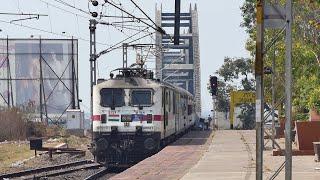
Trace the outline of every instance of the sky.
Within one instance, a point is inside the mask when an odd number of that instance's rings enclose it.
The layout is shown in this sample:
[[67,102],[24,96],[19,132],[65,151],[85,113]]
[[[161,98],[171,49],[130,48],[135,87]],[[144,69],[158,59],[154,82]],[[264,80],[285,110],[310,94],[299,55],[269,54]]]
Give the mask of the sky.
[[[18,19],[19,17],[0,15],[0,38],[31,38],[29,36],[45,38],[64,38],[74,36],[74,38],[79,38],[79,89],[82,108],[89,113],[90,95],[89,46],[89,19],[86,14],[76,9],[68,7],[58,2],[59,0],[10,0],[0,6],[0,12],[27,13],[37,13],[49,15],[46,17],[40,17],[38,21],[34,19],[16,22],[18,25],[6,23],[13,19]],[[212,108],[212,101],[207,89],[207,84],[209,80],[209,75],[214,75],[215,71],[223,64],[224,57],[249,57],[249,53],[245,49],[245,44],[247,37],[244,29],[239,26],[242,20],[240,8],[244,0],[181,0],[182,4],[181,11],[188,11],[190,3],[194,5],[196,2],[199,15],[200,51],[201,71],[201,86],[202,108],[202,115],[207,116]],[[120,32],[119,28],[101,26],[97,26],[97,51],[99,52],[107,48],[111,45],[124,39],[134,31],[126,31]],[[111,70],[122,66],[122,52],[117,50],[100,57],[98,61],[98,76],[102,78],[107,78]],[[155,7],[161,4],[164,12],[172,12],[174,9],[174,0],[137,0],[135,1],[153,20],[155,15]],[[80,1],[74,0],[61,0],[87,12],[88,10],[88,1],[84,0]],[[114,0],[115,3],[121,3],[124,8],[140,16],[144,16],[127,0]],[[106,7],[103,11],[112,14],[119,14],[119,11],[111,7]],[[101,11],[99,8],[94,8],[90,6],[90,11]],[[150,62],[149,68],[154,66],[154,62]],[[143,42],[151,42],[150,38]],[[132,57],[134,52],[130,52]]]

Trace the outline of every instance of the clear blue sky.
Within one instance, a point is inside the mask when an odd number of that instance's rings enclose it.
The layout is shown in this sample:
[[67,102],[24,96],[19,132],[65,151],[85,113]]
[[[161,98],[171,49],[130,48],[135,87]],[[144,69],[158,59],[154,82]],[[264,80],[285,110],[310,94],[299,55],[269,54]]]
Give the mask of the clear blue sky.
[[[202,107],[203,115],[207,115],[210,111],[212,104],[211,98],[206,88],[209,75],[212,75],[222,64],[225,56],[248,57],[249,55],[245,48],[245,44],[247,36],[243,28],[240,28],[241,18],[240,7],[244,0],[225,0],[221,1],[215,0],[182,0],[182,10],[188,11],[190,3],[197,3],[199,14],[200,42],[201,71],[202,101]],[[20,24],[38,28],[58,33],[65,32],[67,35],[89,39],[88,19],[77,16],[51,6],[54,5],[82,16],[84,13],[62,5],[52,0],[10,0],[0,5],[0,12],[10,12],[37,13],[48,14],[50,17],[42,17],[38,20],[34,20],[22,21]],[[89,89],[89,42],[83,40],[79,40],[79,72],[80,98],[83,99],[84,109],[88,111],[90,98]],[[56,35],[9,24],[0,21],[0,37],[4,38],[8,35],[11,38],[27,38],[34,34],[35,37],[52,38],[66,38],[60,35]],[[99,61],[99,76],[106,77],[110,70],[114,69],[122,65],[122,51],[115,51],[100,58]],[[97,32],[98,41],[107,44],[112,44],[121,40],[126,37],[116,29],[109,27],[100,27]],[[145,10],[150,17],[154,18],[155,4],[163,4],[163,11],[172,11],[174,7],[174,0],[137,0],[136,2]],[[82,9],[88,10],[88,6],[87,1],[65,0],[64,1]],[[122,2],[124,7],[136,12],[128,0],[114,0],[114,2]],[[12,17],[0,15],[0,20],[5,21],[10,21]],[[104,49],[108,46],[102,45],[98,45],[98,52]],[[115,9],[109,7],[106,11],[117,13]],[[133,32],[125,32],[129,34]]]

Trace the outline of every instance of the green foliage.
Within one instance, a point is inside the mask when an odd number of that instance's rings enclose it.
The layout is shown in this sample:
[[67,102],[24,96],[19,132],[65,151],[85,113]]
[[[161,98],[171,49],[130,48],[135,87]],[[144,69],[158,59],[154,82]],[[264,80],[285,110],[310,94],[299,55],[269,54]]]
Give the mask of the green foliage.
[[315,109],[319,114],[320,110],[320,87],[319,87],[315,89],[314,89],[310,95],[309,98],[308,105],[310,109]]
[[[320,85],[320,21],[320,5],[319,0],[316,1],[304,0],[293,1],[293,20],[294,20],[292,33],[293,37],[293,104],[298,112],[295,113],[300,114],[304,114],[305,109],[308,109],[316,107],[318,110],[318,99],[320,99],[319,93],[317,89]],[[276,69],[274,70],[276,78],[275,86],[276,88],[276,99],[280,99],[284,94],[284,84],[285,44],[284,39],[285,35],[283,32],[274,47],[276,51],[276,56],[273,55],[273,49],[269,50],[264,57],[264,65],[271,67],[272,65],[272,59],[275,58],[276,64]],[[241,8],[243,19],[241,26],[245,28],[249,35],[246,45],[246,47],[253,58],[255,55],[255,42],[256,38],[255,15],[256,0],[245,0]],[[264,78],[265,94],[267,97],[271,97],[271,76],[267,74]],[[280,30],[265,30],[265,44],[269,44],[271,41]],[[280,5],[285,5],[285,0],[279,0]],[[276,1],[271,0],[271,4]]]
[[246,32],[250,35],[252,35],[255,30],[256,14],[256,10],[255,12],[256,6],[256,0],[246,0],[243,5],[240,9],[241,9],[243,18],[243,22],[241,23],[241,27],[246,27]]
[[229,107],[228,94],[232,88],[231,86],[227,86],[225,82],[223,81],[218,81],[218,87],[217,92],[218,96],[215,98],[217,98],[217,102],[216,107],[217,111],[223,112],[227,112]]
[[226,83],[233,86],[237,86],[238,84],[237,85],[235,81],[240,80],[241,83],[239,88],[236,89],[241,90],[245,90],[247,91],[254,90],[254,83],[252,67],[253,67],[251,59],[243,58],[235,58],[225,57],[224,62],[224,63],[216,72]]
[[249,104],[244,104],[240,106],[242,110],[241,109],[241,113],[238,117],[242,122],[243,123],[243,127],[242,128],[246,130],[254,129],[255,127],[255,109],[253,105]]
[[300,121],[307,121],[309,116],[309,114],[307,113],[298,113],[300,114],[296,114],[295,119],[295,120]]

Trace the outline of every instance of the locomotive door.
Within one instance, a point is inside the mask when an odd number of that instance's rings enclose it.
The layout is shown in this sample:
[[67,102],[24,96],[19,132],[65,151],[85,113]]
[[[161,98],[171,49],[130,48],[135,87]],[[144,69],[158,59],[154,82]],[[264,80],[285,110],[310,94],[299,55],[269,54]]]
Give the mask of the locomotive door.
[[177,106],[178,98],[178,93],[173,92],[173,112],[175,119],[175,133],[179,132],[178,131],[179,113],[179,111],[177,107],[179,106]]
[[169,101],[169,92],[165,87],[163,90],[163,102],[162,100],[163,106],[163,112],[164,110],[163,114],[164,120],[163,126],[164,124],[164,136],[166,136],[166,128],[168,124],[168,115],[169,111],[168,113]]

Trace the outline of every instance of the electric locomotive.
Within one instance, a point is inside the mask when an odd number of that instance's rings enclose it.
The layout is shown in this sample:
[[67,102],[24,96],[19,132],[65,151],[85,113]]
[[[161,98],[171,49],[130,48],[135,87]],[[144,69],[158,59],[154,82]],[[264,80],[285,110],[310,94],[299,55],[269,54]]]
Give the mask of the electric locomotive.
[[137,68],[121,68],[114,70],[120,73],[115,76],[111,72],[109,80],[99,80],[93,89],[93,113],[92,120],[93,140],[91,149],[96,161],[104,165],[120,167],[133,165],[142,160],[154,154],[176,137],[187,131],[195,122],[195,105],[193,95],[183,89],[161,81],[154,79],[151,71],[139,67]]

